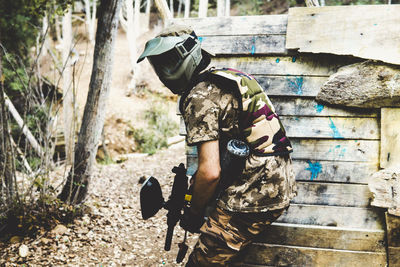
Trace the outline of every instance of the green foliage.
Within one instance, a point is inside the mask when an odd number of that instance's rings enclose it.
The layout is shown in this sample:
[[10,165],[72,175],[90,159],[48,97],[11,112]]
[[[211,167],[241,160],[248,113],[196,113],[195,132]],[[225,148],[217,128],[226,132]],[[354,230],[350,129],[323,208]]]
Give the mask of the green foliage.
[[107,165],[116,163],[115,162],[109,155],[105,155],[105,157],[103,159],[97,160],[98,163],[102,165]]
[[47,11],[48,14],[57,14],[61,15],[72,2],[72,0],[55,0],[51,1],[45,0],[14,0],[10,1],[0,1],[0,34],[2,39],[1,42],[3,46],[7,49],[9,53],[14,54],[24,59],[29,54],[29,48],[33,46],[35,43],[38,32],[41,27],[41,20]]
[[145,112],[144,117],[147,122],[147,127],[138,129],[132,129],[130,133],[134,138],[137,144],[138,151],[143,153],[154,154],[158,150],[164,147],[167,147],[167,139],[172,136],[178,134],[178,124],[174,121],[168,116],[168,109],[166,105],[161,103],[162,102],[158,102]]
[[232,6],[235,5],[236,5],[238,9],[238,14],[236,14],[240,16],[247,15],[259,15],[263,14],[263,10],[261,8],[263,4],[266,1],[258,0],[249,0],[244,2],[242,1],[232,1]]
[[37,201],[30,203],[22,203],[16,202],[6,213],[0,214],[0,225],[5,228],[0,227],[0,241],[6,242],[11,237],[16,235],[19,236],[34,236],[49,230],[56,225],[61,223],[66,224],[71,223],[76,218],[83,215],[89,207],[83,206],[72,206],[66,204],[54,197],[45,196]]

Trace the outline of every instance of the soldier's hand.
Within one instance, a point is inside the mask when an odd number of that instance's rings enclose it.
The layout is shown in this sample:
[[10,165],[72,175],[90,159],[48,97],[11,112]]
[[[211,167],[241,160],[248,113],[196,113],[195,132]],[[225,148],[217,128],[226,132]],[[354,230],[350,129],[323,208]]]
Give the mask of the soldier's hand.
[[200,228],[203,224],[205,221],[204,216],[195,214],[189,210],[187,211],[185,211],[180,221],[180,225],[183,229],[188,231],[192,233],[200,233]]

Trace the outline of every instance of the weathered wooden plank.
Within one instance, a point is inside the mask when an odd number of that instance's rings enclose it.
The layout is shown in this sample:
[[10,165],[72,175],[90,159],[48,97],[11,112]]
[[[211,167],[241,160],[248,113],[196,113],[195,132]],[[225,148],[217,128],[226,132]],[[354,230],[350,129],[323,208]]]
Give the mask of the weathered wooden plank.
[[327,77],[336,72],[339,67],[353,63],[355,59],[351,59],[344,57],[340,57],[328,55],[319,55],[318,57],[310,55],[301,55],[290,57],[286,56],[278,57],[265,56],[241,57],[217,57],[212,59],[211,65],[220,68],[224,67],[237,69],[253,75],[281,75],[285,76],[290,75],[303,76],[301,75],[323,76]]
[[345,266],[360,267],[373,266],[375,267],[386,266],[386,253],[382,252],[366,252],[343,250],[324,249],[303,247],[289,246],[275,245],[255,243],[245,252],[243,262],[251,264],[257,264],[279,266],[318,266],[341,267]]
[[[292,159],[310,161],[338,161],[361,162],[368,162],[377,163],[379,158],[379,141],[371,140],[346,140],[340,139],[330,140],[318,139],[320,140],[312,139],[303,139],[291,138],[291,140],[294,150],[291,154]],[[188,146],[186,150],[186,155],[197,155],[197,150],[196,146]]]
[[194,18],[178,19],[173,19],[172,22],[191,26],[195,31],[198,36],[210,36],[214,35],[218,36],[231,35],[257,35],[264,34],[262,35],[277,34],[286,34],[287,20],[287,15],[269,15],[267,16],[242,16],[220,17]]
[[255,75],[255,77],[260,84],[262,86],[269,96],[297,96],[314,97],[319,93],[320,89],[327,79],[327,77],[298,76],[284,75],[280,76],[275,76]]
[[323,104],[319,103],[313,99],[308,98],[292,97],[282,97],[272,96],[270,98],[275,108],[277,113],[281,116],[317,116],[315,117],[324,116],[329,116],[336,117],[334,116],[349,117],[357,117],[355,118],[364,117],[377,118],[378,109],[356,109],[327,106]]
[[388,259],[389,267],[399,267],[400,265],[400,247],[390,247],[389,245],[388,250]]
[[298,159],[314,161],[319,161],[323,160],[332,161],[341,161],[364,162],[378,163],[379,157],[379,141],[371,140],[344,140],[340,139],[330,140],[301,139],[292,138],[291,140],[294,150],[292,154],[291,153],[293,159]]
[[299,160],[293,159],[293,167],[297,182],[298,181],[310,181],[331,182],[350,183],[367,184],[372,174],[379,170],[379,163],[365,162],[354,162],[332,161],[321,161]]
[[393,215],[400,216],[400,170],[397,168],[385,168],[387,169],[382,169],[377,172],[372,174],[369,179],[368,184],[369,188],[373,195],[373,200],[370,205],[383,208],[387,208],[388,213]]
[[231,56],[244,55],[264,55],[269,54],[282,55],[286,55],[289,53],[285,48],[285,35],[257,35],[252,36],[204,36],[200,38],[202,44],[202,48],[216,55],[227,55]]
[[[378,163],[362,162],[325,161],[318,161],[312,162],[309,160],[299,160],[293,159],[293,167],[297,182],[298,181],[308,181],[331,182],[350,183],[363,184],[367,184],[371,174],[378,170]],[[187,159],[188,175],[193,175],[197,168],[197,155],[187,155]]]
[[343,207],[335,206],[305,205],[307,204],[291,204],[289,210],[280,217],[279,217],[277,222],[297,224],[305,224],[327,226],[332,226],[363,229],[383,229],[384,225],[384,214],[380,209],[376,208]]
[[[294,160],[312,160],[331,161],[335,160],[338,161],[361,162],[378,162],[379,146],[379,142],[374,140],[340,140],[342,139],[328,140],[302,139],[292,138],[291,141],[294,148],[294,152],[290,154]],[[197,150],[196,146],[188,146],[186,152],[189,155],[197,155]]]
[[379,230],[349,229],[344,228],[306,225],[295,224],[273,223],[270,228],[255,240],[255,242],[282,245],[310,247],[335,249],[361,251],[381,252],[385,252],[385,230]]
[[381,108],[381,137],[382,135],[381,144],[381,151],[380,164],[382,168],[395,167],[399,167],[400,165],[400,112],[400,108]]
[[379,130],[378,121],[374,118],[351,118],[333,117],[335,118],[327,117],[307,117],[299,115],[299,117],[295,116],[280,116],[282,123],[285,127],[288,137],[305,138],[353,139],[372,140],[379,140]]
[[297,186],[298,190],[297,196],[292,200],[292,203],[301,204],[327,205],[336,206],[359,207],[366,207],[370,206],[370,202],[372,197],[372,193],[368,190],[368,185],[350,184],[343,184],[308,182],[297,182]]
[[[288,17],[287,38],[286,48],[291,49],[295,49],[299,48],[299,52],[326,53],[345,55],[353,55],[362,58],[380,60],[394,64],[400,64],[400,52],[399,48],[400,38],[400,18],[398,15],[400,12],[400,5],[385,5],[367,6],[336,6],[309,8],[290,8]],[[337,19],[338,17],[346,19]]]
[[400,217],[392,215],[385,213],[386,224],[387,230],[387,235],[388,245],[394,247],[400,247]]

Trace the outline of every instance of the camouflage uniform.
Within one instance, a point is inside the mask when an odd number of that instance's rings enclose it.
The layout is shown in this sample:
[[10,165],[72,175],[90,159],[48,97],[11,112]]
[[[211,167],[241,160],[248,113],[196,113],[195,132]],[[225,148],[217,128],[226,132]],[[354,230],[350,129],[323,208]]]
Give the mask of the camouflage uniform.
[[[289,155],[264,157],[251,154],[247,159],[243,173],[235,178],[235,182],[228,188],[217,203],[217,207],[211,216],[209,222],[200,227],[201,235],[191,255],[187,266],[224,266],[271,223],[277,219],[288,206],[290,201],[296,194],[295,180]],[[183,105],[183,112],[187,133],[187,145],[194,145],[207,141],[218,140],[222,149],[228,140],[241,136],[238,119],[240,111],[238,99],[234,96],[232,92],[218,87],[212,83],[205,81],[196,85],[184,100]]]

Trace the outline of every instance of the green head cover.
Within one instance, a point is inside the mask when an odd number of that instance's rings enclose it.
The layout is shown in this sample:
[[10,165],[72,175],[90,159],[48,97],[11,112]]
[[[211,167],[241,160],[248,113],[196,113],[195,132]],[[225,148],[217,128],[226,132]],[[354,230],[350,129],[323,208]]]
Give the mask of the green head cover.
[[[144,51],[140,56],[137,61],[138,62],[142,61],[146,57],[147,57],[161,81],[175,94],[180,94],[184,92],[191,83],[192,78],[203,57],[200,43],[192,28],[182,25],[173,24],[165,29],[158,35],[146,43]],[[210,54],[204,51],[203,52],[209,55]]]

